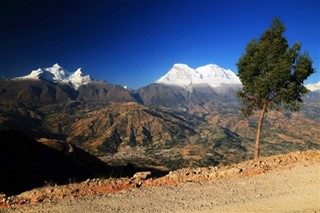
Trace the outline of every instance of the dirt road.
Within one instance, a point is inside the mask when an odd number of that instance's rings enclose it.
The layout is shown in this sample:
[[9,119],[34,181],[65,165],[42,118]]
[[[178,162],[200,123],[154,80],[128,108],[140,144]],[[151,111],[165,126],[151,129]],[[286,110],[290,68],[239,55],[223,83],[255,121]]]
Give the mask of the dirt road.
[[298,164],[291,168],[281,168],[264,173],[252,176],[237,176],[213,181],[196,183],[192,182],[188,182],[174,186],[153,186],[130,189],[111,194],[63,200],[51,203],[41,203],[34,205],[24,205],[15,209],[0,209],[0,212],[88,212],[122,212],[127,213],[140,212],[179,212],[183,213],[190,212],[320,212],[320,162],[316,162],[310,165]]

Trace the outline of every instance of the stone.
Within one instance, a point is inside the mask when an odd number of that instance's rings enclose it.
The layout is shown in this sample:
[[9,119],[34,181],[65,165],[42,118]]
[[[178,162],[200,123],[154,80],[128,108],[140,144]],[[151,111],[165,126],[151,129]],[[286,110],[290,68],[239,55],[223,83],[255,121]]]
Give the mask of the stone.
[[151,172],[150,171],[147,171],[143,172],[138,172],[133,175],[133,179],[137,179],[144,180],[150,177],[151,176]]

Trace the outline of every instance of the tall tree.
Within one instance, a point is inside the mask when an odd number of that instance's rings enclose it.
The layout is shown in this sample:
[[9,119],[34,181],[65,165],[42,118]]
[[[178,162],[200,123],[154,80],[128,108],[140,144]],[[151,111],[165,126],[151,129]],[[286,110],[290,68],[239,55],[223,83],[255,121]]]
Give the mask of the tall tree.
[[243,85],[242,89],[237,93],[243,106],[242,111],[245,116],[249,116],[258,110],[260,113],[256,135],[254,158],[256,161],[259,157],[260,149],[260,138],[264,116],[268,109],[282,110],[299,111],[303,101],[301,97],[309,91],[303,85],[304,80],[309,76],[316,71],[312,66],[312,61],[307,53],[300,53],[301,44],[297,42],[290,48],[284,35],[285,27],[279,18],[275,17],[270,26],[261,36],[259,40],[255,39],[248,43],[244,53],[237,63],[238,75],[241,80]]

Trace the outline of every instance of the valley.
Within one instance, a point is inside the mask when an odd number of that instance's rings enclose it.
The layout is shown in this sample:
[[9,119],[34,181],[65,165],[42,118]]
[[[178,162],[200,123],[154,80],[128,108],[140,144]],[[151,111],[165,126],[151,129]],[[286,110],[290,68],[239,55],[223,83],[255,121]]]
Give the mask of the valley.
[[[150,167],[159,168],[168,171],[190,166],[224,165],[252,158],[253,147],[257,117],[253,116],[247,119],[239,112],[239,108],[233,107],[216,107],[215,110],[208,109],[204,112],[193,109],[192,113],[170,110],[166,108],[157,108],[133,102],[91,103],[73,101],[63,104],[53,104],[36,107],[25,104],[8,103],[0,105],[1,115],[1,129],[8,129],[15,128],[36,139],[46,138],[50,140],[61,140],[79,147],[98,157],[108,164],[113,165],[124,165],[132,163],[139,167]],[[298,150],[320,149],[320,123],[318,119],[320,107],[314,103],[306,103],[300,113],[294,113],[268,112],[264,126],[262,146],[262,155],[266,156]]]

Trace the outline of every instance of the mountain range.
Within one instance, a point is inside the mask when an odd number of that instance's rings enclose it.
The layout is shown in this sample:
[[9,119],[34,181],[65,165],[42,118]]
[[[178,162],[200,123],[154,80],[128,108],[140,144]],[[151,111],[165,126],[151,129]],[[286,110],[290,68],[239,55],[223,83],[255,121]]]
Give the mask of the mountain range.
[[[83,75],[80,68],[73,73],[65,70],[57,64],[51,67],[32,71],[29,75],[0,81],[0,130],[19,130],[31,138],[39,139],[58,140],[80,148],[99,158],[111,166],[121,166],[133,163],[137,166],[163,170],[167,171],[183,167],[227,164],[240,161],[252,156],[257,116],[245,119],[240,112],[241,106],[235,93],[242,86],[238,77],[231,71],[212,64],[193,69],[183,64],[176,64],[163,77],[147,86],[134,90],[99,80],[94,80],[88,75]],[[304,97],[305,101],[300,113],[291,113],[269,112],[266,117],[263,132],[262,155],[267,155],[291,151],[320,148],[319,134],[320,124],[318,119],[320,115],[320,92],[317,88],[318,84],[306,86],[311,91]]]
[[[240,80],[234,72],[220,67],[214,64],[210,64],[194,69],[184,64],[175,64],[166,74],[150,85],[134,90],[118,85],[111,84],[105,81],[94,80],[88,75],[83,75],[81,67],[74,72],[69,72],[56,63],[52,67],[35,69],[28,75],[7,80],[2,80],[0,87],[0,99],[6,101],[14,100],[27,102],[30,104],[48,104],[75,101],[100,102],[125,102],[132,101],[147,105],[185,111],[196,112],[212,111],[219,107],[224,107],[227,105],[235,107],[239,107],[238,99],[236,96],[236,92],[242,85]],[[318,83],[305,86],[312,92],[306,96],[306,100],[318,99],[320,91],[320,81]]]
[[[210,64],[203,66],[194,69],[185,64],[174,64],[172,68],[163,76],[158,79],[153,83],[184,87],[185,88],[190,88],[205,84],[210,86],[214,88],[221,86],[224,84],[233,85],[238,87],[242,84],[238,76],[234,72],[229,69],[225,69],[215,64]],[[12,80],[43,80],[48,81],[54,83],[59,83],[72,86],[76,90],[80,87],[88,84],[94,82],[89,75],[83,75],[81,67],[74,72],[70,72],[66,70],[57,63],[51,67],[45,68],[38,68],[37,70],[33,70],[30,74],[25,76],[12,78]],[[320,90],[320,81],[314,84],[310,84],[304,85],[311,91],[315,91]],[[124,86],[125,90],[128,87]]]
[[77,69],[74,73],[70,73],[57,64],[55,64],[51,67],[47,68],[40,68],[33,71],[28,75],[5,80],[1,80],[0,89],[0,100],[4,102],[15,101],[27,103],[31,105],[41,105],[62,103],[66,103],[74,101],[101,102],[120,101],[136,101],[125,88],[119,85],[115,85],[104,81],[94,80],[88,75],[83,76],[81,68]]
[[33,79],[40,80],[44,80],[55,83],[59,83],[69,85],[73,87],[73,88],[77,90],[80,86],[85,85],[91,82],[91,79],[89,75],[83,76],[81,68],[77,69],[74,73],[70,73],[64,69],[58,64],[57,63],[52,66],[53,67],[45,68],[40,68],[36,70],[30,71],[32,72],[28,75],[14,78],[14,80],[24,80],[28,79],[35,80]]
[[241,82],[237,75],[230,70],[224,69],[214,64],[210,64],[194,69],[190,68],[187,64],[175,64],[169,71],[169,72],[154,83],[161,84],[180,86],[189,89],[198,85],[207,85],[213,87],[213,88],[221,86],[222,84],[226,84],[238,86],[241,85]]

